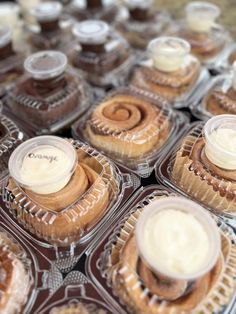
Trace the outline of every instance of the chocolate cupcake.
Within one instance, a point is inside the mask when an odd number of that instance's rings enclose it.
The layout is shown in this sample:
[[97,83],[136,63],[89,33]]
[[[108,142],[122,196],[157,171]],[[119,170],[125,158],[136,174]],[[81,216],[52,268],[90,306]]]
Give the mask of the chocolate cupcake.
[[90,99],[89,90],[86,83],[77,75],[67,68],[67,58],[63,53],[54,51],[43,51],[29,56],[25,61],[24,65],[26,74],[9,90],[6,100],[6,104],[10,110],[12,115],[14,115],[24,123],[29,124],[35,133],[54,132],[62,128],[71,123],[84,111],[89,104]]
[[73,32],[78,41],[78,44],[71,56],[72,64],[81,72],[88,82],[94,85],[107,87],[116,85],[126,80],[132,65],[133,65],[133,60],[128,43],[110,27],[104,22],[96,20],[88,20],[74,25]]

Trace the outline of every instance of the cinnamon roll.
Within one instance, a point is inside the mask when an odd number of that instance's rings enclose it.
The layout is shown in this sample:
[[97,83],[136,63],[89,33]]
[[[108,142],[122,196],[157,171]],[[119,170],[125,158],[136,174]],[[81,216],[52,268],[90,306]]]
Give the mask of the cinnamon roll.
[[[58,170],[63,166],[66,170],[68,159],[54,148],[49,151],[41,149],[39,144],[37,152],[29,150],[25,157],[25,161],[17,177],[16,159],[12,158],[10,162],[11,176],[8,181],[6,189],[7,194],[10,200],[8,205],[18,221],[23,224],[33,233],[51,243],[63,246],[79,240],[84,234],[89,232],[98,222],[111,204],[115,201],[118,191],[118,183],[115,178],[114,170],[106,158],[102,164],[94,157],[90,156],[85,152],[78,148],[75,159],[72,163],[75,163],[69,175],[64,173],[58,178]],[[48,161],[42,160],[48,154],[55,154],[55,161]],[[31,170],[35,163],[39,169],[32,178]],[[48,179],[43,179],[44,168],[48,169]],[[19,149],[14,156],[19,159]],[[109,183],[104,176],[109,176]],[[34,188],[34,181],[38,184]],[[29,141],[35,142],[36,138]],[[44,183],[49,179],[50,183]],[[44,140],[43,136],[38,139]],[[55,137],[51,137],[55,141]]]
[[0,306],[0,312],[6,314],[14,314],[21,313],[24,305],[26,303],[29,290],[31,284],[31,280],[26,258],[24,253],[22,252],[22,248],[12,239],[5,233],[2,230],[0,233],[0,289],[1,293]]
[[130,158],[136,158],[144,156],[152,151],[161,147],[168,138],[171,126],[168,117],[169,109],[163,110],[153,104],[151,99],[139,97],[133,93],[120,93],[118,92],[104,101],[97,107],[94,110],[86,124],[85,134],[92,145],[102,150],[112,156],[123,159]]
[[230,88],[230,89],[226,91],[220,90],[214,90],[213,88],[203,100],[203,102],[205,105],[206,110],[212,114],[212,115],[227,114],[236,114],[236,91],[232,88]]
[[[230,248],[230,240],[225,232],[220,233],[221,240],[221,252],[214,265],[208,272],[192,281],[178,280],[171,280],[153,271],[140,253],[137,237],[137,225],[141,215],[148,209],[146,207],[158,200],[164,200],[168,199],[170,195],[162,194],[161,196],[159,191],[155,191],[132,209],[131,213],[126,216],[120,223],[111,237],[101,257],[101,269],[107,280],[108,285],[112,287],[114,294],[119,297],[121,303],[127,306],[128,310],[132,313],[163,313],[167,314],[174,313],[178,314],[194,312],[198,313],[206,313],[209,309],[209,305],[214,306],[215,310],[220,311],[223,305],[225,306],[233,296],[234,284],[230,282],[225,286],[222,279],[228,276],[227,272],[231,267],[236,268],[236,262],[235,258],[228,264],[228,257],[234,255],[236,248],[235,244]],[[175,246],[174,242],[170,241],[166,238],[162,238],[171,246],[170,251]],[[219,292],[223,284],[224,293]],[[145,235],[144,230],[142,236],[145,242]],[[226,292],[228,298],[223,301]],[[178,202],[178,197],[171,197],[174,199]],[[154,238],[157,233],[153,233]],[[218,299],[214,297],[218,294]]]
[[[216,140],[213,136],[212,141],[213,144],[217,140],[219,145],[214,146],[214,151],[210,150],[210,154],[208,153],[210,142],[204,137],[201,134],[203,126],[201,125],[197,127],[185,137],[182,144],[175,157],[170,174],[172,180],[182,189],[187,193],[199,201],[219,212],[236,214],[236,202],[235,198],[236,184],[236,171],[231,163],[230,158],[232,158],[232,150],[228,147],[229,156],[225,155],[225,151],[224,148],[234,144],[234,135],[227,129],[221,129],[227,133],[218,134]],[[222,120],[222,123],[226,123],[230,116],[233,122],[234,116],[228,115],[221,115],[210,119],[208,123],[212,121]],[[221,163],[217,162],[221,159]]]
[[65,306],[54,308],[51,310],[49,314],[94,314],[92,313],[101,314],[108,314],[107,310],[101,309],[98,308],[97,305],[93,304],[85,304],[81,302],[77,303],[79,304],[72,304]]

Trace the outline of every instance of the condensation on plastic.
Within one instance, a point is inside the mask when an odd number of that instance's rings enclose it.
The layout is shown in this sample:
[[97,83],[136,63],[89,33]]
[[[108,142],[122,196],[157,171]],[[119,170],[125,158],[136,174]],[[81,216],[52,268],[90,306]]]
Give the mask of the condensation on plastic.
[[214,91],[220,92],[221,95],[219,95],[218,100],[221,104],[223,111],[223,107],[226,110],[232,108],[224,114],[234,114],[236,111],[236,100],[232,99],[224,97],[224,96],[229,90],[232,86],[233,76],[232,72],[227,74],[224,74],[211,78],[207,84],[201,88],[198,92],[190,105],[190,107],[192,114],[201,120],[207,120],[213,116],[213,113],[209,112],[206,107],[207,101],[208,96]]
[[[78,42],[70,56],[70,59],[73,65],[82,75],[89,83],[98,87],[114,87],[123,85],[127,82],[129,74],[134,63],[135,55],[133,55],[128,43],[124,38],[112,29],[111,28],[108,38],[107,42],[105,44],[105,52],[97,54],[93,52],[82,52],[81,47]],[[79,63],[83,64],[84,69],[82,69]],[[118,65],[112,66],[118,62]],[[86,71],[86,67],[90,69]]]
[[63,281],[62,275],[54,264],[48,258],[43,255],[25,238],[20,235],[17,229],[15,229],[4,217],[0,217],[0,232],[3,232],[7,236],[14,246],[15,253],[17,257],[21,260],[25,268],[27,274],[29,278],[27,299],[25,303],[21,309],[17,308],[17,312],[24,314],[35,313],[41,303],[46,300],[62,285]]
[[[26,237],[44,254],[54,261],[58,268],[66,272],[70,270],[76,263],[91,239],[106,227],[106,222],[115,214],[118,207],[121,204],[129,197],[140,184],[139,179],[134,175],[125,171],[122,174],[117,167],[104,156],[89,146],[79,141],[71,140],[71,142],[76,149],[80,160],[93,171],[97,172],[97,177],[91,186],[77,201],[61,211],[48,210],[41,206],[30,198],[21,186],[15,183],[14,189],[7,188],[8,184],[8,180],[6,180],[2,190],[3,206],[2,212],[12,224]],[[65,227],[70,229],[61,232]],[[93,209],[97,206],[97,214]],[[91,210],[94,216],[90,217]]]
[[8,161],[13,150],[24,140],[26,136],[24,134],[13,121],[4,115],[0,114],[0,168],[0,186],[4,185],[4,181],[5,181],[8,175]]
[[[147,126],[139,130],[134,129],[139,127],[135,124],[133,133],[131,124],[131,129],[125,128],[119,131],[115,130],[117,126],[114,119],[114,128],[110,130],[105,116],[101,112],[102,119],[91,122],[91,115],[95,112],[98,105],[91,107],[87,114],[82,117],[72,127],[73,136],[81,139],[90,143],[92,142],[88,134],[87,126],[96,126],[98,132],[107,135],[111,137],[110,141],[114,140],[118,141],[121,149],[121,153],[111,151],[111,145],[107,144],[107,149],[103,149],[98,145],[93,144],[96,148],[101,150],[116,162],[142,177],[148,177],[150,174],[157,159],[168,150],[175,137],[189,121],[186,116],[178,112],[172,110],[167,104],[167,102],[160,97],[135,88],[119,88],[111,93],[99,103],[108,103],[107,109],[120,104],[121,111],[126,109],[129,113],[133,108],[133,112],[140,111],[139,105],[142,109],[142,103],[145,103],[144,109],[151,104],[154,115],[156,110],[156,118],[151,115]],[[145,152],[140,157],[141,146],[138,142],[143,140],[146,133],[148,137],[147,145],[150,140],[154,141],[157,136],[159,137],[161,132],[165,138],[163,142],[153,143],[153,149],[149,149],[149,151]],[[130,121],[131,117],[129,114],[127,121],[120,121],[125,123]],[[112,122],[112,115],[117,113],[115,110],[111,116]],[[131,101],[135,101],[133,107]],[[136,98],[138,105],[135,104]],[[127,107],[125,98],[127,98]],[[138,154],[134,154],[137,150]],[[117,103],[115,100],[117,96]],[[113,145],[115,149],[116,144]],[[112,102],[114,98],[114,103]]]
[[128,9],[124,7],[120,11],[116,21],[116,27],[123,36],[127,39],[131,46],[137,49],[146,49],[148,44],[152,39],[157,37],[161,35],[165,31],[168,26],[170,22],[170,17],[167,12],[158,10],[157,11],[154,7],[150,9],[152,15],[150,20],[144,21],[140,21],[130,18]]
[[[198,93],[200,89],[201,90],[208,80],[210,76],[206,68],[202,66],[199,70],[199,73],[194,83],[190,85],[188,89],[181,94],[177,96],[172,96],[168,97],[160,92],[159,95],[160,96],[167,99],[171,103],[172,107],[177,109],[189,107],[189,104],[191,104]],[[141,87],[143,83],[139,84],[139,80],[142,81],[138,78],[139,74],[138,73],[142,68],[144,66],[150,67],[151,60],[149,59],[139,61],[133,70],[133,75],[131,75],[130,85],[135,86],[141,89],[146,89],[145,86]],[[160,82],[160,87],[171,86],[168,82],[168,77],[165,75]],[[149,77],[150,83],[159,85],[159,81],[155,79],[154,72],[153,75]],[[176,88],[173,84],[173,92]],[[150,89],[150,93],[153,93]],[[171,81],[170,73],[169,75]],[[133,76],[133,80],[132,77]]]
[[[114,219],[112,227],[106,234],[91,245],[87,251],[88,259],[86,262],[86,272],[88,276],[103,293],[108,298],[114,298],[113,302],[119,303],[120,307],[120,313],[134,312],[138,310],[137,303],[126,304],[130,301],[127,292],[120,290],[120,298],[116,291],[112,286],[112,278],[120,272],[115,272],[115,268],[119,265],[119,255],[130,235],[135,229],[136,222],[143,209],[156,198],[172,196],[178,195],[161,186],[154,185],[138,190],[130,201],[123,207],[123,218],[119,220]],[[210,292],[204,299],[196,313],[213,313],[210,309],[214,309],[214,313],[221,314],[232,313],[235,308],[236,292],[235,294],[236,276],[236,260],[235,256],[236,248],[236,237],[232,229],[219,219],[215,217],[221,232],[223,249],[222,252],[226,263],[223,271],[215,284],[214,288]],[[129,267],[124,267],[121,271],[127,283],[133,282],[137,276],[137,283],[131,287],[140,303],[145,296],[145,306],[150,306],[150,313],[152,306],[159,303],[159,313],[171,313],[169,308],[167,312],[164,312],[168,302],[164,301],[158,301],[158,297],[150,292],[138,275],[129,272]],[[178,309],[171,309],[174,311]]]
[[[31,132],[38,135],[45,134],[52,134],[66,127],[71,124],[81,115],[85,112],[92,102],[94,97],[94,93],[85,81],[72,69],[68,69],[65,74],[74,79],[64,88],[60,88],[56,93],[51,93],[50,95],[43,98],[35,97],[24,92],[17,91],[16,87],[30,77],[26,74],[17,81],[16,85],[12,84],[8,91],[7,95],[3,100],[3,102],[6,107],[6,112],[16,120],[17,120],[22,127],[28,128]],[[68,108],[68,102],[74,102],[72,108]]]
[[[219,192],[213,190],[215,177],[214,176],[211,182],[206,181],[205,178],[200,178],[198,172],[194,169],[193,164],[189,158],[188,161],[189,165],[183,166],[186,164],[183,160],[189,156],[198,140],[202,137],[202,132],[204,124],[203,122],[196,122],[185,128],[184,132],[176,144],[160,161],[155,167],[156,178],[164,184],[183,195],[188,197],[199,203],[215,214],[220,217],[234,228],[236,228],[235,219],[235,214],[225,207],[226,205],[230,207],[235,201],[235,196],[231,202],[227,201],[227,198],[220,196]],[[178,178],[183,182],[179,186],[172,177],[172,173],[177,154],[181,154],[183,147],[184,142],[185,155],[184,157],[180,157],[183,162],[182,172],[183,171],[188,169],[190,175],[191,174],[195,173],[195,177],[201,180],[201,188],[200,186],[195,190],[190,191],[194,183],[186,177]],[[221,202],[217,202],[213,199],[216,195],[221,198]],[[232,183],[228,180],[228,189]],[[222,183],[226,180],[220,179]],[[213,196],[209,198],[210,192]],[[208,201],[205,200],[208,196]],[[227,192],[227,187],[225,191]]]
[[58,310],[68,309],[80,312],[79,309],[83,308],[88,311],[89,314],[119,314],[110,302],[109,305],[104,298],[99,293],[99,291],[85,275],[78,271],[73,271],[66,276],[66,277],[61,288],[53,294],[47,302],[42,306],[40,308],[39,314],[56,314]]

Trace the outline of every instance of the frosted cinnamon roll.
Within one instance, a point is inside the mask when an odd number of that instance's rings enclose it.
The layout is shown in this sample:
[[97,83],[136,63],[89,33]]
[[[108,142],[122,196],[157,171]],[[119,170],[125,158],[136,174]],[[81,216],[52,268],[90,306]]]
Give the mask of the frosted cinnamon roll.
[[211,118],[204,127],[200,126],[187,135],[176,155],[171,173],[171,177],[174,182],[187,193],[208,206],[219,212],[235,214],[236,208],[236,202],[235,198],[236,184],[235,148],[235,142],[236,136],[235,125],[236,119],[234,115],[222,115]]
[[[78,240],[98,222],[111,204],[116,198],[118,191],[118,184],[115,178],[114,170],[106,159],[101,165],[96,159],[80,149],[65,140],[52,136],[43,136],[34,138],[19,146],[19,149],[14,151],[9,162],[9,170],[11,175],[6,188],[11,199],[9,206],[14,212],[15,217],[19,222],[24,224],[30,231],[49,242],[58,245],[67,245]],[[109,182],[100,174],[110,176]],[[33,173],[31,169],[35,169]]]
[[28,268],[29,266],[29,262],[26,258],[25,253],[22,252],[22,248],[12,239],[5,233],[2,230],[0,233],[0,289],[1,293],[0,306],[0,312],[6,314],[17,314],[22,312],[23,307],[27,300],[27,298],[31,284],[30,272]]
[[175,101],[179,97],[191,90],[199,77],[200,69],[200,63],[196,58],[189,54],[190,48],[187,42],[175,37],[160,37],[150,42],[148,48],[151,58],[137,67],[134,72],[131,78],[131,84],[135,86],[166,98],[170,101]]
[[81,302],[77,304],[72,304],[65,306],[54,308],[51,310],[49,314],[90,314],[94,313],[99,314],[108,314],[108,311],[106,310],[100,309],[94,304],[85,304]]
[[164,110],[153,104],[151,99],[140,97],[134,93],[122,93],[117,92],[112,96],[105,100],[98,106],[94,110],[89,119],[87,120],[85,134],[93,146],[103,150],[105,152],[122,159],[142,157],[154,150],[160,148],[168,138],[170,130],[170,124],[168,116],[170,113],[169,109]]

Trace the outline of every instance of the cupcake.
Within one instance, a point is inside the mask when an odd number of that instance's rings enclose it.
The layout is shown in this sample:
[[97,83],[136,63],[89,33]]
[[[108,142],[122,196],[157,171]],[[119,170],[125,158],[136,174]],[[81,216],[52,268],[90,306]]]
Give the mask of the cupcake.
[[20,119],[24,123],[29,124],[35,133],[39,133],[48,132],[52,133],[68,125],[76,119],[86,108],[90,101],[89,90],[85,82],[80,77],[75,75],[67,66],[67,58],[63,53],[56,51],[43,51],[31,55],[26,59],[24,65],[25,73],[8,92],[6,99],[6,104],[13,115]]
[[204,109],[212,115],[227,114],[236,114],[236,61],[233,67],[234,68],[233,73],[228,74],[216,77],[212,86],[205,97],[204,97],[202,102]]
[[[211,3],[200,1],[195,1],[188,4],[185,9],[185,20],[177,26],[174,27],[173,33],[186,40],[190,43],[192,53],[198,57],[204,64],[210,61],[219,56],[225,47],[227,41],[229,37],[228,34],[222,26],[216,24],[216,20],[220,14],[220,9],[215,5]],[[176,31],[176,27],[180,29]]]
[[15,218],[34,234],[52,244],[60,246],[67,246],[78,241],[85,235],[92,231],[115,202],[119,192],[119,175],[107,159],[83,144],[76,142],[72,143],[59,137],[51,136],[41,136],[29,140],[20,145],[12,154],[9,163],[9,167],[10,177],[6,185],[5,195],[4,199],[8,208],[13,212]]
[[149,59],[139,64],[134,70],[130,80],[130,84],[139,88],[161,96],[173,103],[182,97],[187,97],[186,94],[191,92],[195,86],[199,76],[201,68],[198,60],[190,54],[190,45],[185,41],[181,39],[173,37],[160,37],[150,42],[148,46],[148,50],[150,57]]
[[112,0],[87,0],[83,1],[79,0],[74,0],[71,4],[69,11],[71,15],[79,21],[94,19],[95,20],[102,20],[108,23],[113,23],[119,11],[116,1]]
[[23,307],[27,301],[32,282],[30,267],[30,262],[27,258],[25,253],[15,240],[10,237],[6,232],[0,231],[0,280],[1,278],[0,287],[1,291],[0,310],[1,313],[12,314],[18,314],[22,313]]
[[194,129],[184,138],[180,148],[177,152],[170,172],[171,180],[180,188],[189,195],[220,213],[228,213],[235,214],[236,208],[235,193],[236,189],[235,180],[235,172],[236,168],[235,161],[236,133],[235,129],[236,117],[233,115],[222,115],[214,117],[207,121],[204,126],[200,125]]
[[114,293],[119,299],[121,304],[125,305],[129,313],[163,313],[167,314],[174,313],[219,313],[228,305],[234,294],[234,285],[233,280],[227,281],[229,270],[233,274],[236,266],[234,257],[235,245],[230,245],[230,239],[226,233],[220,232],[214,220],[206,210],[199,205],[187,199],[178,196],[164,195],[158,196],[154,192],[135,206],[116,227],[106,246],[100,260],[102,273],[107,279],[107,283]]
[[75,24],[73,28],[73,33],[77,40],[78,44],[72,53],[71,57],[71,61],[74,67],[78,69],[86,80],[90,83],[97,86],[106,87],[113,86],[119,84],[127,79],[130,70],[133,63],[133,59],[131,55],[130,48],[127,42],[106,23],[98,20],[89,20]]
[[10,83],[14,82],[23,72],[23,66],[24,58],[23,54],[16,51],[13,47],[12,38],[12,34],[10,28],[6,26],[2,26],[1,28],[0,26],[0,97],[4,96],[6,92],[6,89]]
[[170,18],[166,12],[158,10],[154,7],[153,0],[139,1],[141,0],[125,0],[125,7],[117,20],[116,27],[129,42],[132,47],[145,50],[149,42],[149,41],[158,36],[165,31],[168,26]]
[[48,50],[52,49],[59,50],[64,50],[64,46],[69,42],[70,37],[69,30],[66,34],[66,30],[63,30],[60,24],[62,9],[62,4],[58,2],[50,1],[46,1],[36,5],[32,8],[31,13],[33,17],[37,22],[39,29],[36,30],[32,29],[29,36],[29,40],[33,50]]

